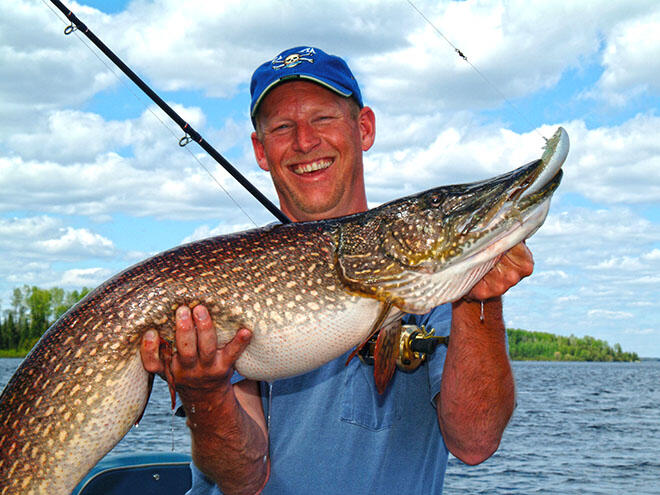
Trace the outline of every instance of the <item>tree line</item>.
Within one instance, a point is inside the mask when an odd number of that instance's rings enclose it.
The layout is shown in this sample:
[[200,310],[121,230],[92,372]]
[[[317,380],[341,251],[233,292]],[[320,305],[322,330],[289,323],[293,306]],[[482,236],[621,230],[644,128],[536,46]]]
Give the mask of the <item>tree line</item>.
[[67,291],[57,287],[46,289],[27,285],[22,288],[14,288],[9,309],[4,310],[0,319],[0,356],[23,356],[31,349],[41,336],[50,326],[55,321],[73,305],[88,293],[90,289]]
[[605,341],[588,336],[579,338],[572,335],[568,337],[542,332],[533,332],[520,329],[507,329],[511,360],[560,361],[639,361],[639,357],[636,353],[624,352],[618,342],[612,347]]
[[[0,356],[23,356],[30,350],[51,324],[88,293],[90,289],[67,291],[57,287],[46,289],[33,286],[14,289],[9,309],[4,310],[0,318]],[[511,359],[516,360],[587,361],[639,361],[637,353],[623,352],[618,343],[611,347],[604,341],[588,336],[580,338],[574,336],[566,337],[549,333],[528,331],[520,329],[507,329]]]

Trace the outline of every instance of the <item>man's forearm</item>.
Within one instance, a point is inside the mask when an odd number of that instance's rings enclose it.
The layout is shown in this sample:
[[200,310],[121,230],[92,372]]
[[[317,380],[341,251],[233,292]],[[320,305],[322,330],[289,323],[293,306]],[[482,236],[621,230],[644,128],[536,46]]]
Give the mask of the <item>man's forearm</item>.
[[218,484],[224,494],[256,494],[262,489],[268,476],[268,447],[266,434],[238,403],[234,394],[227,392],[220,394],[207,394],[196,402],[191,396],[183,400],[191,433],[193,462],[204,473]]
[[497,449],[503,432],[513,411],[515,401],[514,382],[506,348],[506,339],[500,297],[484,302],[484,322],[480,321],[481,303],[461,300],[453,304],[451,337],[444,368],[440,395],[438,403],[438,416],[445,441],[451,453],[468,464],[476,464],[486,459]]

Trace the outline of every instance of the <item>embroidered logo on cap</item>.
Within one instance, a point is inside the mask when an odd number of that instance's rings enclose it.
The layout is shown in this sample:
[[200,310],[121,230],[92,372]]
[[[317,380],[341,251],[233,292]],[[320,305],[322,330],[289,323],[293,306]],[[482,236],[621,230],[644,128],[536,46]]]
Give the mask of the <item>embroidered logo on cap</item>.
[[284,68],[291,68],[295,67],[301,63],[304,62],[314,63],[314,58],[315,52],[314,48],[309,47],[304,49],[297,53],[290,54],[283,58],[282,55],[278,55],[271,63],[272,68],[276,70]]

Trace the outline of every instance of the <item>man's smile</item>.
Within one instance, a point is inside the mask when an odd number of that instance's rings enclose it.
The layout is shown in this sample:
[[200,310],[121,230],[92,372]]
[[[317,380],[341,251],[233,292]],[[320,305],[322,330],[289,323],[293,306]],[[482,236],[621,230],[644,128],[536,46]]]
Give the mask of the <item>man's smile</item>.
[[300,175],[326,169],[331,166],[334,160],[326,158],[327,159],[320,159],[312,161],[307,163],[293,165],[292,169],[295,174]]

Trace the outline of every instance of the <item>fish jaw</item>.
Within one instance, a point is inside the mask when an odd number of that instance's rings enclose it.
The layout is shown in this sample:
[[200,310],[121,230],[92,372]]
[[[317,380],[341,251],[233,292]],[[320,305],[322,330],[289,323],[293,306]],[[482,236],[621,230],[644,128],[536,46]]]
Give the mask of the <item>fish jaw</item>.
[[567,156],[570,145],[570,141],[567,132],[560,126],[553,136],[547,142],[541,159],[543,166],[540,171],[539,176],[535,179],[534,183],[523,192],[523,197],[534,193],[541,189],[545,184],[549,183],[552,179],[560,170]]

